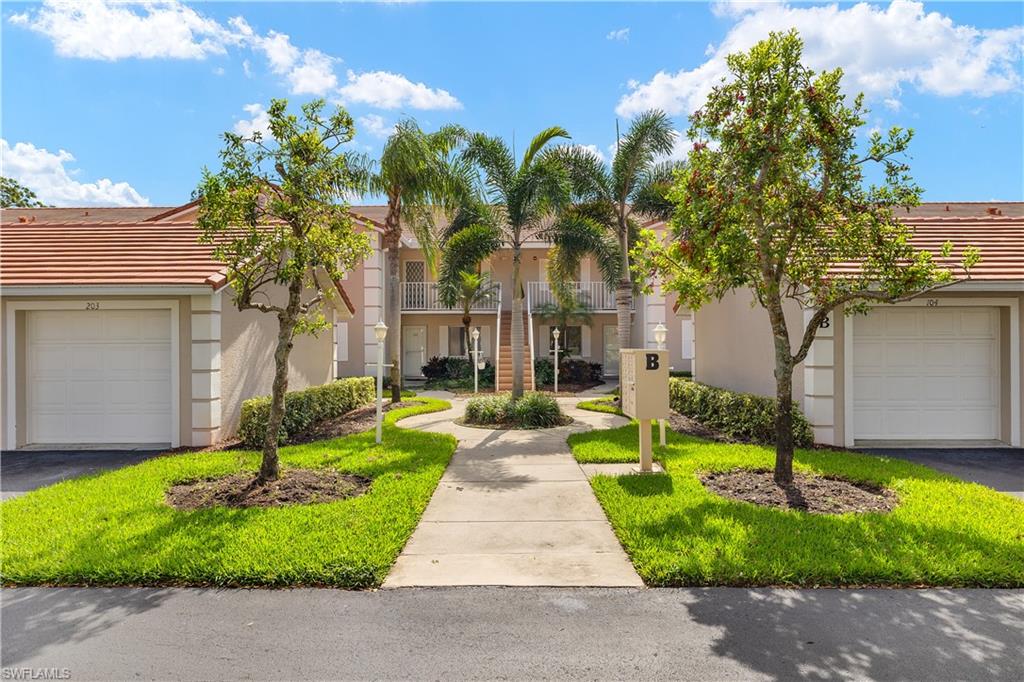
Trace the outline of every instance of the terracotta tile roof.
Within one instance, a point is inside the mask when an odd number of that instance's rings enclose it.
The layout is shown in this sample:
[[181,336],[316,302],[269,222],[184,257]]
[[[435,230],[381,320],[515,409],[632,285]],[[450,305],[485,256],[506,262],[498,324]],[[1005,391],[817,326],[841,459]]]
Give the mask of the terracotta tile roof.
[[136,222],[146,220],[172,209],[171,207],[69,207],[67,208],[10,208],[0,209],[0,224],[68,222],[75,222],[79,224],[86,224],[110,222]]
[[[142,222],[77,223],[65,222],[3,224],[0,228],[0,287],[19,286],[184,286],[219,289],[227,284],[226,267],[213,258],[213,245],[198,244],[199,229],[190,222]],[[355,307],[340,281],[334,281],[349,313],[355,314]]]
[[[903,222],[915,230],[911,243],[919,248],[937,254],[946,240],[954,244],[953,254],[947,259],[937,258],[936,262],[951,268],[958,278],[964,276],[960,264],[964,247],[971,245],[978,247],[981,253],[981,262],[971,270],[971,279],[982,281],[1024,281],[1024,217],[963,217],[959,218],[921,217],[906,218]],[[836,268],[836,273],[848,273],[856,271],[858,264],[850,263]]]
[[199,230],[190,223],[157,224],[134,221],[96,223],[64,222],[3,224],[0,234],[0,285],[169,285],[222,287],[226,282],[223,265],[212,258],[212,246],[197,244]]
[[915,218],[923,217],[1024,217],[1024,202],[986,201],[988,202],[926,202],[908,210],[902,209],[896,212],[901,217]]

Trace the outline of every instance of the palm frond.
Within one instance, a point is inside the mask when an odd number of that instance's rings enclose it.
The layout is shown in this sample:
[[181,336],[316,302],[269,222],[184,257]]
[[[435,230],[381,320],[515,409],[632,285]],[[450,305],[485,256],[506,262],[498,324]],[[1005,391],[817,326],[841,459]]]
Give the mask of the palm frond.
[[669,117],[662,111],[656,109],[641,113],[634,118],[625,136],[618,142],[615,157],[612,163],[612,175],[614,191],[618,200],[625,202],[631,195],[640,178],[659,158],[667,155],[672,151],[676,135]]
[[667,199],[667,193],[671,188],[676,172],[684,168],[686,163],[679,161],[665,161],[652,166],[642,174],[632,192],[630,199],[634,212],[652,218],[666,220],[672,216],[674,209],[674,204]]
[[571,137],[567,131],[560,126],[552,126],[542,131],[535,136],[524,154],[520,168],[521,172],[531,167],[535,158],[548,143],[557,138],[563,138],[568,139]]
[[446,306],[453,306],[457,300],[463,273],[475,271],[478,265],[502,246],[501,230],[492,225],[476,223],[463,226],[460,230],[452,234],[444,243],[438,282],[439,297]]

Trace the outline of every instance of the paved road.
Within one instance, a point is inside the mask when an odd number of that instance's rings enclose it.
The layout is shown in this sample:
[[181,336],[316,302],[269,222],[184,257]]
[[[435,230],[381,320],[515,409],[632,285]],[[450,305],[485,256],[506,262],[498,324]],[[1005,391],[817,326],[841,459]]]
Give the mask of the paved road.
[[793,679],[1024,680],[1024,592],[1000,590],[805,590],[570,588],[478,588],[391,589],[364,593],[327,590],[67,589],[23,588],[2,590],[2,665],[10,668],[67,668],[74,679],[339,679],[596,678],[726,680]]
[[964,480],[976,482],[1020,498],[1024,500],[1024,449],[1020,448],[879,448],[862,450],[867,453],[905,459],[951,474]]

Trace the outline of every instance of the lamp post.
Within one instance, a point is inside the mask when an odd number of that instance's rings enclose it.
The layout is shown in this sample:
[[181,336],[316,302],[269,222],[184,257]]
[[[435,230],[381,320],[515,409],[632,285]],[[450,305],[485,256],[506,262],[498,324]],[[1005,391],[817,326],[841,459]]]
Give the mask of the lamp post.
[[384,359],[384,345],[387,334],[388,328],[382,319],[374,327],[374,333],[378,343],[377,374],[376,397],[376,433],[375,442],[379,445],[382,441],[382,405],[383,383]]
[[480,362],[480,351],[479,347],[480,329],[474,327],[471,334],[473,345],[473,357],[474,379],[474,393],[478,393],[478,374]]
[[559,345],[560,331],[557,327],[551,332],[554,340],[554,391],[557,396],[558,390],[559,362]]
[[[653,330],[654,337],[658,350],[664,350],[667,336],[667,329],[664,324],[659,322]],[[662,419],[659,422],[659,431],[660,445],[664,447],[667,444],[666,439],[666,420]]]

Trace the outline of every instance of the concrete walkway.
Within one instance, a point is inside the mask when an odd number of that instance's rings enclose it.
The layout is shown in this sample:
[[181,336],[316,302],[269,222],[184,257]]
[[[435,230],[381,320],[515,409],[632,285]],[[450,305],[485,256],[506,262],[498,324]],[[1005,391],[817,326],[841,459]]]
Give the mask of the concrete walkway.
[[627,422],[620,417],[575,409],[578,398],[558,400],[575,423],[566,427],[534,431],[481,429],[456,425],[453,420],[463,415],[467,400],[456,397],[451,410],[402,420],[402,427],[455,434],[460,443],[420,523],[385,582],[384,587],[479,585],[529,586],[639,586],[643,585],[615,536],[588,483],[586,473],[573,458],[565,439],[570,433],[595,428],[610,428]]

